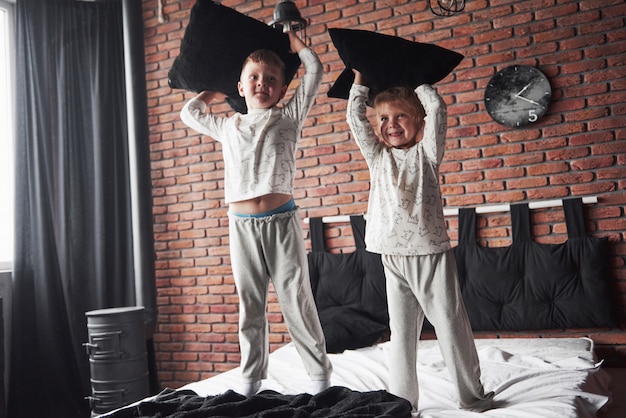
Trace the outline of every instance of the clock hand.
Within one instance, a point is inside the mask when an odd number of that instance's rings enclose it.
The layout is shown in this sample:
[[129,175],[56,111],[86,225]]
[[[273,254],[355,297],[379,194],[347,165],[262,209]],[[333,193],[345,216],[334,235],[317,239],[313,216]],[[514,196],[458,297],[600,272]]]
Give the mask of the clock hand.
[[517,94],[516,93],[515,97],[528,102],[542,107],[543,108],[539,103],[535,101],[519,95]]
[[520,95],[532,84],[530,83],[529,83],[523,87],[523,88],[514,96],[519,97],[518,95]]

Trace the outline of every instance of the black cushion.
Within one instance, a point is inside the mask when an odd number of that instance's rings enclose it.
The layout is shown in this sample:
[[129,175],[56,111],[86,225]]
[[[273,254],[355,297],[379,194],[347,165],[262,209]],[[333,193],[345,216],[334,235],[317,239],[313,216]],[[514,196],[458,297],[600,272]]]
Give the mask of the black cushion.
[[359,311],[384,324],[388,322],[388,318],[384,274],[384,269],[379,255],[363,250],[355,250],[354,252],[338,254],[315,252],[309,254],[310,272],[312,276],[312,286],[316,299],[317,306],[320,311],[330,307],[341,306],[351,308],[355,311]]
[[372,345],[387,332],[389,322],[386,298],[384,271],[379,255],[361,249],[351,253],[334,254],[323,252],[313,252],[309,254],[309,268],[313,293],[326,339],[327,351],[333,353]]
[[475,240],[475,212],[470,209],[461,209],[459,219],[459,245],[454,248],[459,274],[459,280],[465,304],[472,327],[475,331],[498,330],[518,331],[523,330],[606,327],[613,324],[610,305],[610,296],[607,280],[607,267],[608,242],[607,238],[595,238],[573,231],[578,224],[583,226],[577,229],[584,232],[584,220],[573,214],[576,207],[583,207],[579,198],[564,202],[566,219],[568,226],[568,240],[561,244],[542,244],[534,242],[530,234],[528,204],[511,205],[513,242],[510,246],[498,248],[480,247]]
[[360,71],[365,78],[372,97],[381,91],[394,86],[404,86],[414,89],[423,83],[434,84],[448,75],[463,59],[463,55],[436,45],[410,41],[402,38],[363,30],[358,30],[330,28],[329,33],[341,59],[347,68],[343,71],[328,92],[329,97],[348,99],[350,88],[354,80],[353,68]]
[[345,350],[356,349],[373,345],[380,340],[387,331],[389,327],[372,319],[359,310],[354,310],[348,307],[334,306],[336,307],[328,307],[320,311],[320,318],[326,341],[326,348],[328,353],[339,353]]
[[240,97],[237,88],[243,62],[251,52],[260,49],[270,49],[277,53],[285,63],[287,84],[293,79],[300,65],[300,60],[297,54],[290,53],[290,43],[287,35],[262,22],[209,0],[197,0],[190,12],[190,19],[181,42],[180,53],[173,63],[168,75],[170,87],[197,92],[205,90],[217,91],[226,94],[228,103],[237,112],[246,113],[247,109],[244,98]]
[[311,238],[313,251],[308,254],[308,260],[311,285],[320,319],[321,325],[325,334],[327,351],[331,353],[337,353],[345,350],[369,346],[380,340],[389,332],[389,322],[386,295],[384,268],[379,254],[370,253],[364,249],[365,245],[363,241],[365,224],[362,216],[352,216],[351,220],[353,234],[357,248],[353,253],[329,253],[324,251],[323,226],[320,218],[311,218]]

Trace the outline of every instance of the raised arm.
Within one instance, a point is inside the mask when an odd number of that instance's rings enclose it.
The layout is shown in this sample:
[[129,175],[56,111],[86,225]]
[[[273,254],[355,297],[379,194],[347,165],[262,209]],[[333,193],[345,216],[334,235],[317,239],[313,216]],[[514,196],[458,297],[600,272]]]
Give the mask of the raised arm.
[[214,91],[207,91],[205,90],[198,94],[195,98],[203,101],[207,105],[214,101],[218,102],[224,100],[226,96],[225,94],[220,92]]
[[424,129],[424,138],[422,142],[425,151],[430,159],[437,164],[440,164],[443,159],[445,148],[445,142],[447,126],[447,112],[445,103],[433,87],[427,84],[422,84],[414,90],[423,106],[426,114]]
[[361,72],[355,69],[352,69],[353,72],[355,76],[353,84],[357,85],[366,86],[365,81],[365,79]]
[[290,49],[292,53],[297,53],[299,54],[302,49],[306,48],[306,46],[304,42],[300,39],[294,31],[289,31],[287,33],[289,37],[290,45]]
[[384,146],[375,134],[367,115],[366,103],[368,98],[369,88],[364,85],[366,81],[360,72],[353,70],[355,74],[355,79],[349,93],[346,115],[346,120],[357,143],[368,164],[372,162],[376,153]]
[[323,68],[320,60],[313,50],[307,47],[302,40],[300,40],[294,32],[288,32],[292,51],[297,53],[304,66],[305,70],[300,83],[288,103],[285,105],[284,110],[291,118],[299,122],[301,127],[309,111],[313,105],[323,76]]
[[207,112],[207,108],[211,102],[223,100],[226,96],[222,93],[214,91],[203,91],[186,103],[180,113],[181,120],[188,126],[199,133],[211,136],[217,140],[220,140],[219,130],[223,121],[222,118],[215,117],[211,114]]

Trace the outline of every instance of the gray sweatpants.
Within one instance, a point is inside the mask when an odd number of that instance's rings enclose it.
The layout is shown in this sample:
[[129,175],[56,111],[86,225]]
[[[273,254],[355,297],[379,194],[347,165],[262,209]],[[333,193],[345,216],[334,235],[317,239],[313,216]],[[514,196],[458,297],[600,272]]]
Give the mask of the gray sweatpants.
[[443,253],[430,255],[406,256],[382,255],[382,259],[385,270],[391,334],[388,363],[390,376],[389,392],[409,400],[417,410],[419,393],[416,364],[417,356],[417,346],[425,315],[434,327],[443,358],[458,392],[461,407],[471,405],[485,398],[483,386],[480,381],[481,372],[470,323],[464,306],[458,281],[458,276],[454,254],[450,250]]
[[326,353],[324,336],[320,323],[311,288],[308,268],[308,264],[299,214],[297,209],[259,218],[245,218],[229,214],[229,226],[231,261],[233,274],[240,302],[239,307],[239,341],[241,353],[241,364],[243,380],[249,382],[266,379],[267,375],[269,349],[268,328],[266,314],[269,280],[273,283],[287,327],[305,368],[312,380],[325,380],[330,378],[332,367]]

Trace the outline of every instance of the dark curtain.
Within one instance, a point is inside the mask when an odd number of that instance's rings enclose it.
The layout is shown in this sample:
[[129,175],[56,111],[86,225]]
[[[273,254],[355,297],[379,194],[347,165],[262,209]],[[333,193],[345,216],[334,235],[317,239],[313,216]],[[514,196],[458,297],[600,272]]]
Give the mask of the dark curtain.
[[[16,4],[16,113],[17,117],[16,166],[16,236],[8,414],[12,418],[57,417],[61,418],[88,417],[91,411],[87,398],[91,393],[89,359],[82,344],[88,341],[86,312],[95,309],[136,305],[130,168],[125,91],[124,44],[122,3],[118,1],[84,2],[73,0],[18,0]],[[146,260],[153,258],[153,247],[146,245]],[[149,189],[149,180],[141,186]]]

